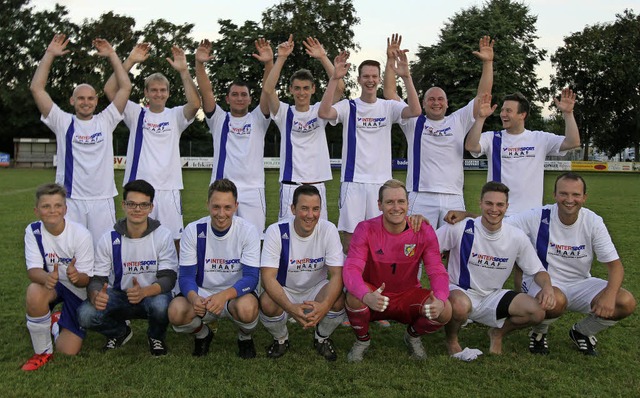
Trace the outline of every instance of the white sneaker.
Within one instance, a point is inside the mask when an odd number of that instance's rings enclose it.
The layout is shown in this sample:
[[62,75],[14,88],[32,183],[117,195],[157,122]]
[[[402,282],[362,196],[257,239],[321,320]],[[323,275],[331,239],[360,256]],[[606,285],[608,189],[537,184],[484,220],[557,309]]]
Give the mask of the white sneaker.
[[405,331],[404,337],[404,341],[408,348],[411,358],[417,360],[423,360],[427,358],[427,355],[425,351],[420,337],[412,337]]
[[348,362],[360,362],[364,359],[364,355],[368,349],[370,345],[370,341],[364,342],[356,340],[348,354],[347,357]]

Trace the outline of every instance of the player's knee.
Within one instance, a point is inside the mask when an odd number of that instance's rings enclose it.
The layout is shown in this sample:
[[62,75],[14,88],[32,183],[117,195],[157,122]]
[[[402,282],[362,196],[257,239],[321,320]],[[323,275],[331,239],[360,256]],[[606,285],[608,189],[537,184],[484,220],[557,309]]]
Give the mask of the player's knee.
[[458,321],[463,321],[467,319],[471,311],[471,305],[468,299],[467,299],[453,295],[449,297],[450,306],[451,304],[452,318]]
[[625,290],[621,290],[618,296],[616,305],[618,308],[619,318],[623,318],[627,317],[632,314],[635,310],[637,302],[634,296],[629,292]]
[[68,331],[66,331],[74,337],[70,338],[64,338],[67,337],[63,335],[64,329],[60,336],[56,342],[56,351],[65,355],[75,356],[80,352],[82,345],[82,341],[79,337]]
[[[189,308],[188,304],[183,297],[176,297],[170,304],[167,311],[168,316],[170,324],[179,325],[185,324],[191,321],[191,319],[186,319],[188,318]],[[195,312],[193,315],[195,316]]]
[[338,312],[343,310],[345,306],[345,295],[343,294],[341,294],[334,303],[332,307],[331,306],[331,311]]
[[351,294],[347,292],[346,295],[346,306],[352,309],[359,309],[365,307],[364,303]]
[[46,314],[49,310],[49,297],[51,291],[39,284],[32,283],[27,287],[26,298],[26,311],[28,315],[33,316],[42,316]]
[[258,303],[254,296],[244,296],[247,298],[244,300],[238,300],[235,307],[237,318],[240,322],[247,323],[253,322],[258,316]]
[[544,309],[536,302],[531,305],[527,312],[528,312],[528,316],[530,323],[534,324],[538,324],[542,322],[545,318],[546,313]]
[[273,300],[265,290],[261,295],[259,299],[259,307],[263,314],[270,317],[279,316],[283,311]]

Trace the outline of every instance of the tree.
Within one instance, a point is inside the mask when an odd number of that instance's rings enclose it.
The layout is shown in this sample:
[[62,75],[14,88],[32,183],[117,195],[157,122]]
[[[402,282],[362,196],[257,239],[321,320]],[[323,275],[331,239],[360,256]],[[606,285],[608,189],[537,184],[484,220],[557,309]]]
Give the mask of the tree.
[[[542,121],[539,107],[534,102],[547,100],[547,91],[538,87],[539,80],[536,76],[535,69],[539,62],[544,59],[546,51],[537,48],[534,42],[537,38],[535,24],[537,19],[525,4],[511,0],[489,0],[481,7],[475,6],[457,13],[447,22],[441,31],[438,43],[431,46],[420,46],[417,54],[418,60],[412,63],[412,74],[419,90],[423,92],[433,86],[439,86],[447,93],[450,110],[459,109],[467,104],[475,96],[481,72],[481,65],[471,53],[476,50],[479,38],[487,34],[496,40],[494,66],[495,73],[493,88],[494,103],[499,101],[504,95],[518,91],[524,94],[532,103],[528,126],[532,128],[540,127]],[[493,116],[484,124],[489,129],[500,129],[501,125],[498,116]]]

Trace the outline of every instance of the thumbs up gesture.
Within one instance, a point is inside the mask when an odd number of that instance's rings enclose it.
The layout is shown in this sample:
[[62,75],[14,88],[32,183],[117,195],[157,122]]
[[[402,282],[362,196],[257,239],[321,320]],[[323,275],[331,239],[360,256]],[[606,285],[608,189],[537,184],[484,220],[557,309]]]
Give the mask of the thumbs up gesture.
[[431,291],[429,296],[426,301],[423,308],[424,310],[424,316],[431,320],[437,319],[443,311],[445,306],[444,302],[440,300],[435,297],[433,291]]
[[133,285],[131,288],[127,289],[127,293],[128,301],[132,304],[137,304],[144,299],[144,293],[142,288],[135,277],[133,277]]
[[385,311],[389,304],[389,298],[381,294],[385,288],[385,284],[383,283],[379,288],[372,292],[365,294],[362,301],[371,309],[375,311],[381,312]]
[[76,260],[75,256],[71,261],[67,267],[66,273],[69,280],[70,281],[75,285],[77,284],[80,278],[80,274],[76,268],[75,266]]
[[56,261],[53,266],[53,271],[49,273],[48,272],[47,278],[45,283],[45,287],[50,290],[54,290],[57,283],[58,283],[59,277],[58,267],[58,263]]
[[107,291],[107,283],[104,283],[104,284],[101,290],[99,291],[94,300],[94,305],[97,310],[102,311],[106,309],[109,297]]

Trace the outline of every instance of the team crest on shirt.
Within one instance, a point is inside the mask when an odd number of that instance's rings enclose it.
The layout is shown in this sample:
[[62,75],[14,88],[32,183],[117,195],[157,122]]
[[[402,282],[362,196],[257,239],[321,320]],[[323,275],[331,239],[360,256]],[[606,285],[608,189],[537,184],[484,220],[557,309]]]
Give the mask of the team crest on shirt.
[[413,257],[415,254],[416,244],[405,244],[404,247],[404,252],[405,256],[409,257]]

